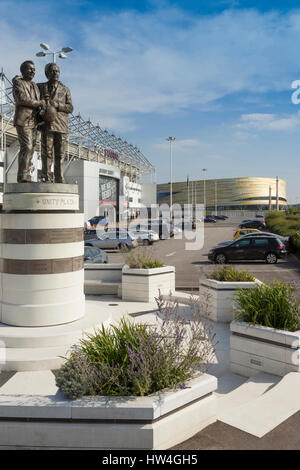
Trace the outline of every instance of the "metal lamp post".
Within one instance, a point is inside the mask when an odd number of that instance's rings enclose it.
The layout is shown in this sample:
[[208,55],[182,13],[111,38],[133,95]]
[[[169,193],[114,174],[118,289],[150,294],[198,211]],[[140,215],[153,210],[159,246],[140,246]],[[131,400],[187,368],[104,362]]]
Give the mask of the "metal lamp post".
[[52,51],[49,45],[45,43],[41,43],[40,46],[40,47],[44,50],[37,53],[36,54],[37,57],[43,57],[49,54],[52,54],[52,62],[55,63],[56,63],[56,57],[58,54],[58,57],[62,59],[66,59],[67,57],[67,55],[66,54],[73,51],[72,47],[64,47],[59,51]]
[[169,136],[166,140],[170,143],[170,217],[172,220],[172,207],[173,203],[172,192],[172,142],[173,142],[177,139],[174,137]]
[[215,213],[217,216],[217,182],[215,179]]
[[206,217],[206,187],[205,172],[208,170],[205,168],[202,169],[203,173],[203,196],[204,212],[204,217]]

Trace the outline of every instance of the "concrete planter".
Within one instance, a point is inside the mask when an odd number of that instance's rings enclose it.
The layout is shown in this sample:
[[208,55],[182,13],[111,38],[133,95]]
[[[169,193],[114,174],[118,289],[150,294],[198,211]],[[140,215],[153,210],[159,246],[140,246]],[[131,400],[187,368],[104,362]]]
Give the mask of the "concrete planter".
[[294,332],[284,331],[262,326],[248,324],[243,322],[233,321],[230,326],[231,331],[230,346],[230,356],[231,370],[236,373],[248,377],[260,371],[266,372],[274,375],[283,376],[290,372],[300,372],[299,354],[300,336],[300,331]]
[[262,282],[256,279],[254,282],[224,282],[211,279],[201,279],[199,286],[199,300],[202,302],[204,315],[216,322],[221,322],[230,323],[234,317],[234,312],[233,308],[234,304],[234,300],[233,296],[239,288],[246,289],[253,288]]
[[113,264],[91,263],[85,263],[84,268],[84,291],[86,295],[110,295],[119,296],[119,292],[121,291],[122,276],[122,272],[123,264]]
[[162,294],[168,294],[175,291],[175,266],[166,266],[158,268],[148,269],[137,269],[129,268],[126,264],[122,271],[122,299],[127,300],[145,302],[152,302],[158,295],[159,289]]
[[213,392],[217,389],[217,379],[210,375],[204,374],[186,383],[189,388],[159,392],[147,397],[86,397],[80,400],[72,401],[65,399],[59,394],[49,396],[9,395],[0,395],[0,449],[16,448],[33,449],[89,449],[93,450],[108,449],[150,449],[165,450],[189,438],[216,420],[216,397]]

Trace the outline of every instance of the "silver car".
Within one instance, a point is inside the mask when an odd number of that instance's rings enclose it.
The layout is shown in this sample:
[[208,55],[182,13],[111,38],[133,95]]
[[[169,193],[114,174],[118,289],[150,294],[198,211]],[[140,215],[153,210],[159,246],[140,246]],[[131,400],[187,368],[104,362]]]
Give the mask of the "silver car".
[[94,237],[90,238],[92,234],[88,233],[85,237],[85,246],[92,246],[106,250],[118,250],[126,252],[135,247],[139,245],[135,237],[129,232],[125,230],[116,229],[112,229],[107,231],[103,231],[97,230]]
[[84,249],[84,263],[107,263],[108,261],[106,252],[101,249],[94,247],[89,246],[85,246]]
[[159,235],[155,232],[151,230],[141,230],[137,231],[131,230],[130,232],[137,240],[139,244],[146,245],[152,245],[154,242],[159,241]]

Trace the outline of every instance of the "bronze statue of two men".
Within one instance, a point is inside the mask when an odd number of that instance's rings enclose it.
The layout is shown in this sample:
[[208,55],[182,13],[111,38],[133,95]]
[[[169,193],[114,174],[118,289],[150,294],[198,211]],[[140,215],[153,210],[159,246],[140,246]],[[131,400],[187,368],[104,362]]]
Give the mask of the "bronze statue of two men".
[[73,108],[71,96],[69,89],[59,81],[60,70],[56,63],[50,63],[45,66],[45,74],[48,80],[46,83],[35,84],[32,80],[35,74],[35,67],[33,61],[26,61],[21,64],[20,70],[23,77],[17,76],[13,79],[13,94],[15,102],[15,111],[14,124],[17,131],[20,148],[18,159],[18,169],[17,182],[31,182],[32,159],[37,139],[38,128],[41,132],[41,151],[42,167],[41,178],[43,182],[51,182],[51,167],[53,160],[53,149],[54,151],[54,183],[63,183],[62,164],[65,152],[68,130],[68,114],[73,112]]

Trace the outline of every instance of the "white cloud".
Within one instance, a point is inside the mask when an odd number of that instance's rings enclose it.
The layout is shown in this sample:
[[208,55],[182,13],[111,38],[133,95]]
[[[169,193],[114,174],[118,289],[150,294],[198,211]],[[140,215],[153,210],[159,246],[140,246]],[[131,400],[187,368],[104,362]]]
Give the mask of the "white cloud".
[[[284,15],[275,12],[262,14],[254,10],[229,10],[217,15],[198,16],[166,6],[142,13],[134,11],[110,12],[106,11],[92,16],[90,20],[73,17],[70,7],[65,30],[55,20],[55,14],[49,15],[51,2],[47,5],[21,1],[18,17],[10,2],[1,2],[0,7],[0,50],[1,64],[11,77],[17,73],[19,65],[25,58],[33,58],[41,40],[48,42],[54,47],[75,42],[77,46],[66,62],[62,62],[62,80],[70,86],[75,106],[82,114],[101,124],[106,119],[108,127],[115,125],[117,131],[130,131],[139,126],[139,115],[161,114],[172,115],[184,111],[192,112],[195,108],[206,110],[215,105],[215,101],[237,92],[255,94],[280,91],[289,89],[291,81],[297,78],[297,58],[300,35],[300,11]],[[291,128],[295,125],[294,120],[274,118],[270,121],[258,122],[253,119],[248,124],[276,129]],[[36,59],[39,80],[44,79],[42,69],[45,61]]]
[[240,121],[236,126],[243,129],[255,129],[261,131],[268,130],[275,131],[279,131],[294,130],[300,126],[300,116],[299,114],[286,117],[280,117],[274,114],[252,113],[254,114],[246,114],[242,115]]

